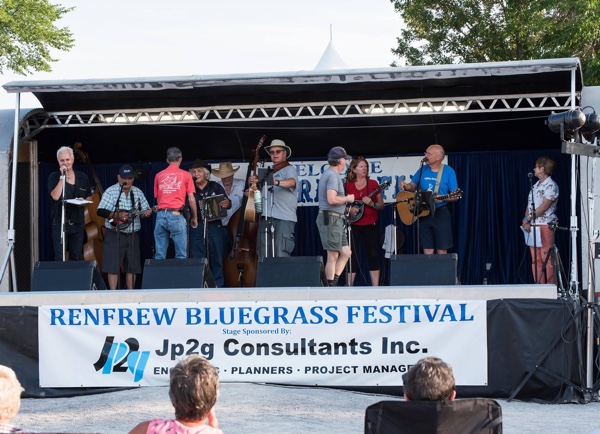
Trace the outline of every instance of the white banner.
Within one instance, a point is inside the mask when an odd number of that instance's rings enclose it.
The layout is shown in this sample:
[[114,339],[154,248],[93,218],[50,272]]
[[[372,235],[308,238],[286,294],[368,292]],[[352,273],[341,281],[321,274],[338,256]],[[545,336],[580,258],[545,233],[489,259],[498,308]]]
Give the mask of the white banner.
[[[395,201],[396,196],[400,190],[399,185],[403,175],[407,183],[411,180],[411,176],[417,171],[422,157],[388,157],[384,158],[367,158],[369,165],[370,179],[374,180],[381,184],[386,181],[390,182],[390,187],[382,192],[384,202],[390,203]],[[290,161],[297,171],[299,180],[298,193],[298,206],[318,206],[318,181],[322,173],[328,168],[328,164],[326,160],[305,162],[301,161]],[[239,164],[240,168],[235,177],[243,179],[247,171],[248,163],[232,163],[236,166]],[[340,176],[346,178],[346,170]],[[263,167],[269,167],[273,165],[269,163]],[[212,180],[219,180],[213,176]]]
[[309,301],[284,302],[162,303],[104,305],[44,306],[39,308],[39,374],[41,387],[168,386],[169,369],[188,354],[201,354],[219,368],[221,382],[268,382],[285,384],[347,386],[400,385],[402,373],[418,360],[427,356],[440,357],[452,365],[458,385],[487,385],[487,326],[485,301],[402,300]]

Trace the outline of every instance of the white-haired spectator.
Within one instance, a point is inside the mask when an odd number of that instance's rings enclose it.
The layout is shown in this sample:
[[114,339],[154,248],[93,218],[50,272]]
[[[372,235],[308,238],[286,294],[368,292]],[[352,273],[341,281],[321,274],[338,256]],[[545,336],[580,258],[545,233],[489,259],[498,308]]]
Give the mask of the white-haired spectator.
[[0,433],[23,433],[24,431],[10,424],[11,420],[18,414],[20,407],[20,400],[23,389],[13,370],[6,366],[0,365]]

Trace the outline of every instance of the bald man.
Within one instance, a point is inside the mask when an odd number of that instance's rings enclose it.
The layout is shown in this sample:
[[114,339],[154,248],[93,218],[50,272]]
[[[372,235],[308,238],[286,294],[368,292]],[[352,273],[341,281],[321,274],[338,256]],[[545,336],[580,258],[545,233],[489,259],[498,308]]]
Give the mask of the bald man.
[[[442,163],[445,156],[444,148],[438,144],[433,144],[427,148],[423,162],[427,163],[417,170],[409,183],[401,182],[400,188],[407,191],[414,192],[418,190],[427,190],[433,193],[434,197],[447,195],[458,189],[456,174],[452,168]],[[419,242],[424,254],[433,254],[435,250],[439,254],[446,254],[453,245],[451,218],[451,213],[447,203],[458,199],[449,197],[446,201],[435,198],[435,212],[419,219]],[[438,173],[442,172],[438,181]]]

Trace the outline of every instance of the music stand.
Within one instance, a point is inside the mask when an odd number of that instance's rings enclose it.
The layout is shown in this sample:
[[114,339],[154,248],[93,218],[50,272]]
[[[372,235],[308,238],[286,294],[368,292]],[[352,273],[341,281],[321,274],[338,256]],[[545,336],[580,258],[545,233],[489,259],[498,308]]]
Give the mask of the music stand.
[[413,211],[413,215],[420,216],[423,211],[428,211],[432,218],[434,216],[436,207],[435,206],[434,197],[432,192],[428,190],[418,190],[415,194],[415,199]]

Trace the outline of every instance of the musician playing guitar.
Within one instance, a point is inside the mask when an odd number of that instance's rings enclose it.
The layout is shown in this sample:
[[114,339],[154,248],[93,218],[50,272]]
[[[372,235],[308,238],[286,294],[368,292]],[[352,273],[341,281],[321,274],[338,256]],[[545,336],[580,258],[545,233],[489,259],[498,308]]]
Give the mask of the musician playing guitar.
[[126,264],[126,289],[133,289],[135,285],[135,275],[141,273],[140,258],[139,231],[141,228],[140,217],[145,218],[149,217],[153,212],[142,191],[133,185],[134,177],[134,172],[131,166],[125,165],[119,169],[117,177],[118,183],[113,185],[106,189],[98,206],[97,214],[105,219],[105,233],[102,270],[108,274],[109,289],[117,289],[121,266]]
[[[360,206],[349,206],[349,219],[352,223],[351,251],[355,253],[351,256],[351,263],[350,286],[354,286],[354,282],[359,266],[358,255],[360,244],[364,243],[368,259],[369,271],[372,286],[379,286],[380,272],[380,253],[381,247],[379,241],[378,217],[379,211],[384,209],[384,201],[377,182],[369,179],[369,165],[365,157],[356,157],[351,161],[348,171],[345,187],[346,194],[353,194],[356,202],[361,202]],[[362,216],[355,221],[353,217],[359,215],[362,210]]]
[[425,254],[433,254],[435,250],[439,254],[446,254],[453,244],[451,221],[451,213],[447,203],[459,199],[455,196],[442,201],[438,200],[436,196],[448,195],[453,191],[458,190],[457,178],[454,169],[442,163],[445,156],[444,148],[438,144],[433,144],[427,148],[421,166],[412,177],[412,181],[408,183],[401,181],[400,189],[412,192],[419,190],[427,190],[432,192],[434,196],[435,211],[426,216],[419,219],[419,243]]

